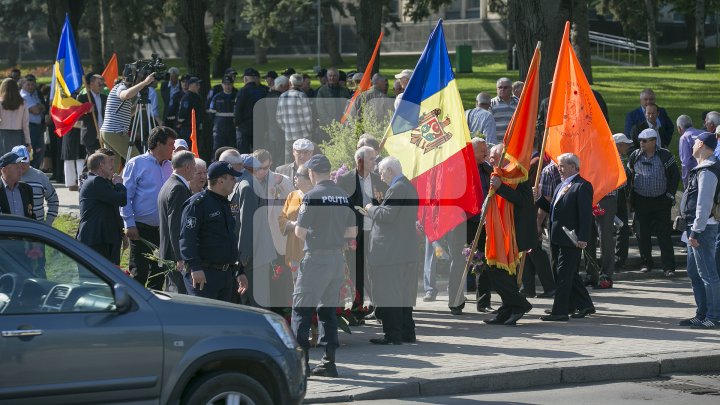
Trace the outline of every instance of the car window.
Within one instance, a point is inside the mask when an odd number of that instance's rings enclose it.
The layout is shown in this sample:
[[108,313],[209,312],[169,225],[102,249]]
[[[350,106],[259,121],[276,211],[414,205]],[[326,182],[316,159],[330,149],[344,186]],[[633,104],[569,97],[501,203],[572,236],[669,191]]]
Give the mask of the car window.
[[16,237],[0,236],[0,314],[40,313],[55,312],[96,312],[113,311],[115,307],[111,286],[83,264],[53,245],[28,237],[20,238]]

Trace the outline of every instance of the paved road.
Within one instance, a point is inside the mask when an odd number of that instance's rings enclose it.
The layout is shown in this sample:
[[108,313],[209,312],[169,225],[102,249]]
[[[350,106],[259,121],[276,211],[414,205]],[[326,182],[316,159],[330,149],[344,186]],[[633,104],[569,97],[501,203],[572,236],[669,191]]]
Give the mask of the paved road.
[[443,405],[466,404],[503,404],[598,405],[614,404],[631,405],[675,405],[680,404],[705,405],[717,405],[720,401],[720,374],[696,375],[678,374],[658,379],[629,382],[553,387],[531,390],[452,396],[419,397],[400,400],[360,401],[352,403],[360,405],[373,405],[381,403],[385,405],[433,404]]

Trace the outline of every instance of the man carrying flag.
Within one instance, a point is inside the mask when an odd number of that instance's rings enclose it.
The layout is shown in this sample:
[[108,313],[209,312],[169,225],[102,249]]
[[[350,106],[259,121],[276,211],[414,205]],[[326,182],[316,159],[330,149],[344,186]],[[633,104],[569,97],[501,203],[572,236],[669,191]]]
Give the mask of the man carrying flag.
[[430,241],[435,241],[448,234],[451,269],[449,290],[450,294],[449,306],[453,314],[461,314],[464,306],[464,294],[457,294],[461,286],[461,279],[466,261],[462,253],[466,237],[465,224],[467,217],[478,214],[482,193],[476,185],[480,183],[462,103],[448,55],[441,21],[438,21],[414,70],[382,141],[389,154],[399,160],[406,176],[417,189],[420,203],[418,221]]
[[512,326],[526,313],[532,309],[532,305],[519,293],[516,278],[517,269],[522,261],[519,252],[524,252],[537,246],[535,208],[530,180],[528,176],[532,153],[538,105],[539,90],[538,77],[540,54],[538,45],[535,51],[518,105],[512,117],[504,138],[506,145],[498,144],[491,149],[489,162],[496,167],[490,181],[490,192],[486,215],[486,258],[491,283],[503,301],[496,317],[484,321],[489,324],[501,324]]

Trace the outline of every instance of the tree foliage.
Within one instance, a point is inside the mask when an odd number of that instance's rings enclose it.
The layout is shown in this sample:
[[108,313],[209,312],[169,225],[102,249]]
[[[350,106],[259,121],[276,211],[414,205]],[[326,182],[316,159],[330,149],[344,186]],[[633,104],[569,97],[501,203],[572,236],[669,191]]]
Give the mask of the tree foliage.
[[15,65],[19,56],[19,46],[18,39],[27,38],[28,31],[34,28],[38,28],[42,22],[46,17],[41,0],[28,0],[24,1],[10,0],[0,0],[0,37],[5,38],[9,41],[9,48],[6,56],[11,66]]
[[248,37],[257,41],[259,46],[266,48],[275,47],[276,35],[280,33],[287,33],[291,31],[295,22],[309,13],[312,7],[315,2],[311,0],[243,0],[241,6],[241,17],[250,27]]

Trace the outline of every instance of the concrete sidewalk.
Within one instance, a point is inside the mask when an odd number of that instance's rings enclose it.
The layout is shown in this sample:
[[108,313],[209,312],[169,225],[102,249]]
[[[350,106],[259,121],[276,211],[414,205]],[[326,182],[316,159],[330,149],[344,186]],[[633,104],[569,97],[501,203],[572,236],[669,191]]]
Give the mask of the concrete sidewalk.
[[[477,313],[469,301],[462,316],[451,316],[447,308],[447,296],[441,296],[436,302],[424,303],[419,298],[415,313],[418,343],[398,346],[378,346],[370,344],[367,339],[381,335],[381,326],[372,321],[366,326],[354,327],[352,335],[341,333],[341,345],[337,353],[339,379],[310,377],[306,403],[332,402],[462,393],[492,390],[522,388],[551,384],[647,378],[670,372],[720,370],[720,330],[697,330],[677,326],[677,321],[694,315],[694,302],[688,278],[679,278],[674,280],[654,279],[616,282],[614,290],[591,290],[598,313],[583,319],[572,319],[568,322],[543,322],[538,319],[553,303],[548,299],[530,299],[535,308],[522,319],[516,327],[486,325],[481,320],[493,316]],[[322,355],[322,348],[311,350],[311,362],[316,363]]]

